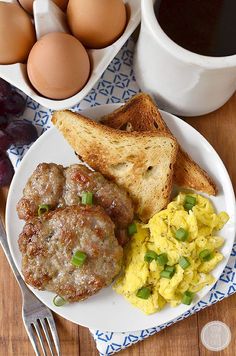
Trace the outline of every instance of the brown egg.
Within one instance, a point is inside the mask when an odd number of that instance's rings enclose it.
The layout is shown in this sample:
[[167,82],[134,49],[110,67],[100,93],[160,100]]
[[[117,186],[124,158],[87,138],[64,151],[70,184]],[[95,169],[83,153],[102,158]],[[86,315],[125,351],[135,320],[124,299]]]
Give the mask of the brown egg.
[[68,22],[72,32],[86,47],[93,48],[104,48],[117,40],[123,32],[126,25],[126,9],[122,0],[69,0],[67,11]]
[[[18,0],[23,8],[29,13],[32,14],[33,12],[33,1],[35,0]],[[68,0],[53,0],[53,2],[57,5],[64,11],[65,11],[68,3]]]
[[34,28],[29,15],[17,4],[10,3],[4,2],[0,2],[0,64],[11,64],[19,62],[25,62],[32,47],[36,40]]
[[71,35],[64,33],[53,32],[43,36],[33,47],[29,55],[27,65],[27,70],[30,81],[37,91],[44,96],[53,99],[65,99],[72,96],[81,90],[87,81],[90,73],[90,61],[87,53],[81,42]]
[[33,12],[33,1],[35,0],[18,0],[21,5],[28,13],[32,14]]

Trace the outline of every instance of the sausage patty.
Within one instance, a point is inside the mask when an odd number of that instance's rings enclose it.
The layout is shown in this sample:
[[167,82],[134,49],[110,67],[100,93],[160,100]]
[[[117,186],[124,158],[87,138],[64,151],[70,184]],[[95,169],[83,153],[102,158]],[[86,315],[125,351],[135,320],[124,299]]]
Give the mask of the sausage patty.
[[[19,218],[26,221],[33,217],[37,216],[38,206],[44,204],[49,205],[51,210],[59,207],[63,207],[81,204],[81,197],[83,192],[93,192],[94,204],[102,206],[106,212],[111,218],[115,224],[116,228],[116,235],[120,237],[127,227],[133,221],[133,209],[132,202],[126,191],[119,187],[114,183],[104,178],[102,174],[92,171],[83,165],[76,164],[67,168],[53,163],[43,163],[38,165],[24,188],[23,197],[18,203],[17,208]],[[121,240],[121,245],[125,242]]]
[[[22,271],[26,282],[37,289],[52,291],[71,302],[83,300],[99,291],[102,288],[110,284],[120,270],[122,262],[123,250],[118,244],[117,240],[114,235],[114,224],[101,207],[97,206],[71,206],[62,209],[58,209],[33,219],[26,223],[22,232],[19,238],[19,247],[23,257],[22,262]],[[80,267],[74,266],[71,262],[71,258],[76,251],[83,251],[87,256],[85,263]]]

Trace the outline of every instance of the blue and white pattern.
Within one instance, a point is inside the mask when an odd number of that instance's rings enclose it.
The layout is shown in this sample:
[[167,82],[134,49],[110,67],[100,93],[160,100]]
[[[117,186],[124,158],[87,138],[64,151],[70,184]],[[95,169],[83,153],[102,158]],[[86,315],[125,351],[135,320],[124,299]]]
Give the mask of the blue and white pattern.
[[[126,333],[115,333],[96,330],[90,330],[96,342],[98,350],[101,355],[107,356],[117,352],[154,334],[178,321],[182,320],[198,311],[211,305],[236,292],[236,244],[235,244],[228,263],[223,273],[208,295],[189,311],[184,314],[173,321],[155,328]],[[81,103],[72,108],[75,111],[83,110],[89,107],[109,103],[117,103],[127,100],[140,90],[136,83],[132,66],[134,45],[133,41],[130,39],[123,47],[117,56],[116,56],[95,86]],[[40,135],[51,126],[51,110],[46,109],[35,102],[31,99],[27,97],[27,108],[22,118],[33,122],[37,129]],[[9,151],[9,155],[15,167],[19,165],[22,158],[30,146],[14,147],[12,146]]]

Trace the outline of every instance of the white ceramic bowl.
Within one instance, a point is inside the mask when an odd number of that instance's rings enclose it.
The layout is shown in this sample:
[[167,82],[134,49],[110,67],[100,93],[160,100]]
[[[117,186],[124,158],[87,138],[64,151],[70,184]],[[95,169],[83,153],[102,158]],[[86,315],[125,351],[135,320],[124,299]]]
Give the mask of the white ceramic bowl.
[[[26,64],[19,63],[8,65],[0,65],[0,77],[4,79],[22,91],[43,106],[55,110],[68,108],[77,104],[87,95],[113,59],[138,25],[140,21],[140,6],[141,0],[124,0],[127,7],[127,11],[129,15],[128,23],[122,36],[113,44],[103,49],[92,49],[88,51],[92,64],[92,69],[90,77],[86,85],[80,92],[69,98],[62,100],[52,100],[44,97],[37,93],[31,85],[28,79],[26,71]],[[34,13],[38,20],[37,35],[38,39],[42,35],[48,32],[60,31],[64,31],[61,21],[60,14],[60,10],[55,11],[56,5],[48,0],[35,0],[34,5]],[[8,2],[16,2],[13,0],[5,0]],[[45,14],[46,9],[48,9],[48,14]]]

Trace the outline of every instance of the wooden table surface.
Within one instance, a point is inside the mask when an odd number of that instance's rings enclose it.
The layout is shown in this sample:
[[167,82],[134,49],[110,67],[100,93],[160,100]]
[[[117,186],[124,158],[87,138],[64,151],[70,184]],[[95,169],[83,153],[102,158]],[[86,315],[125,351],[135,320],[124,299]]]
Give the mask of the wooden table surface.
[[[236,294],[228,298],[166,329],[142,342],[135,345],[118,354],[122,356],[155,356],[159,353],[163,356],[203,356],[209,356],[215,354],[205,349],[200,340],[200,332],[203,326],[208,322],[215,320],[220,320],[224,322],[231,328],[232,336],[232,341],[228,348],[218,354],[222,356],[234,356],[236,352]],[[21,295],[18,286],[1,249],[0,254],[0,284],[1,288],[0,301],[0,356],[24,356],[33,355],[33,351],[27,336],[22,322],[21,313]],[[222,159],[228,171],[235,189],[236,186],[236,93],[222,108],[213,113],[201,117],[188,119],[185,120],[193,126],[206,137],[216,150]],[[87,329],[73,324],[55,315],[59,335],[62,352],[62,356],[94,356],[98,355],[94,342]],[[7,193],[7,188],[0,190],[0,213],[2,217],[4,216],[5,204]]]

